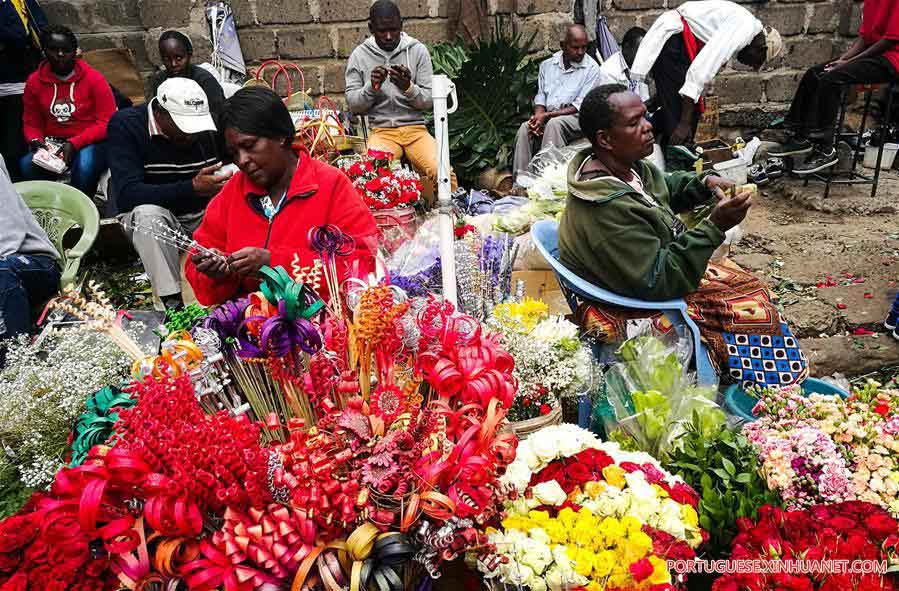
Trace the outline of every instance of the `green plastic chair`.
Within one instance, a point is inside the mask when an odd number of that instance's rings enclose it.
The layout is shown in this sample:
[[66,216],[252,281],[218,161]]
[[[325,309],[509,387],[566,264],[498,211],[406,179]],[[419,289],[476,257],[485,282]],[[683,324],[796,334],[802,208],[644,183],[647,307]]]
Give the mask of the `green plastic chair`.
[[[75,188],[65,184],[49,181],[37,180],[15,183],[14,187],[32,211],[36,220],[45,231],[62,258],[63,270],[60,283],[62,289],[73,283],[78,272],[81,260],[91,247],[97,237],[99,229],[99,215],[96,207],[87,195]],[[63,246],[63,239],[68,231],[76,226],[81,228],[82,233],[78,241],[71,249],[65,250]]]

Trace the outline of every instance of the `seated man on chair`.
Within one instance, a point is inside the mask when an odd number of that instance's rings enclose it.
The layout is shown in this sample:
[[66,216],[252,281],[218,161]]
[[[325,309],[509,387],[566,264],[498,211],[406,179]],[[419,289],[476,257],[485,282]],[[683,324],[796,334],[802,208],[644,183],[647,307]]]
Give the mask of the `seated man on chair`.
[[[0,219],[0,341],[27,331],[31,324],[31,311],[33,307],[41,305],[58,291],[60,279],[59,254],[44,231],[36,221],[31,211],[13,186],[2,158],[0,156],[0,208],[4,212]],[[5,349],[0,345],[0,369],[3,365]]]
[[746,8],[727,0],[699,0],[685,2],[675,9],[667,11],[658,17],[644,37],[634,58],[631,74],[636,81],[643,81],[652,73],[661,109],[653,115],[653,124],[661,145],[680,145],[692,143],[699,117],[704,107],[701,96],[722,66],[734,57],[743,64],[759,70],[765,62],[774,59],[783,50],[783,41],[775,29],[765,30],[761,22]]
[[569,25],[560,44],[562,49],[540,64],[539,70],[538,91],[534,101],[534,113],[530,119],[522,123],[517,133],[512,172],[515,178],[522,171],[526,171],[535,152],[551,145],[562,148],[582,136],[577,115],[581,102],[588,92],[600,81],[600,69],[596,62],[586,54],[588,39],[585,28],[581,25]]
[[112,192],[120,213],[119,218],[139,255],[156,294],[167,308],[181,305],[181,277],[180,250],[160,241],[141,231],[135,231],[134,227],[152,228],[162,226],[179,230],[190,236],[199,225],[209,200],[217,194],[231,174],[221,170],[220,151],[207,98],[199,84],[192,79],[176,77],[166,80],[158,87],[156,95],[149,103],[119,112],[110,120],[107,137],[111,156],[110,160]]
[[[436,190],[437,178],[436,141],[425,126],[424,112],[431,109],[433,104],[431,90],[433,71],[430,55],[426,46],[402,31],[402,19],[399,8],[390,0],[378,0],[370,6],[368,27],[372,35],[353,50],[347,64],[345,75],[347,104],[351,112],[367,116],[370,129],[368,148],[391,152],[397,160],[405,155],[415,170],[429,181],[427,189]],[[451,179],[452,189],[457,188],[454,174]]]
[[[581,128],[592,146],[581,151],[568,166],[569,197],[559,226],[559,261],[579,276],[606,289],[625,296],[647,300],[685,299],[722,380],[777,387],[799,382],[808,375],[808,364],[766,288],[759,280],[730,263],[710,264],[711,256],[725,238],[725,232],[743,220],[752,202],[750,192],[726,197],[721,189],[733,185],[713,174],[678,172],[666,175],[645,159],[653,150],[653,133],[641,98],[620,84],[596,87],[584,100],[579,115]],[[648,314],[603,308],[588,301],[578,311],[579,321],[599,339],[620,340],[627,320]],[[719,197],[709,217],[688,230],[676,214]]]
[[838,161],[835,147],[835,126],[844,85],[853,84],[888,82],[896,79],[899,68],[899,13],[893,0],[864,0],[863,15],[859,36],[854,44],[837,59],[829,63],[812,67],[805,73],[798,87],[785,122],[791,136],[782,147],[769,151],[769,155],[780,157],[814,153],[805,163],[793,169],[797,175],[808,175],[833,167]]

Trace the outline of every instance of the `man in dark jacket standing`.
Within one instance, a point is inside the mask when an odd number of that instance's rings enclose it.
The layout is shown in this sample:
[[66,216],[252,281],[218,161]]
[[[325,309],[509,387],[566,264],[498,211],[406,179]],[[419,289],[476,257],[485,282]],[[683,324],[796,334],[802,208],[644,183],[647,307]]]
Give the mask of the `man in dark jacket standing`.
[[21,180],[19,161],[28,151],[23,135],[23,96],[26,79],[36,68],[41,59],[40,31],[47,25],[47,20],[39,5],[33,0],[0,0],[0,153],[5,161],[13,183]]
[[123,224],[149,276],[155,293],[167,308],[181,304],[180,251],[141,231],[134,231],[135,227],[155,229],[162,227],[178,230],[190,235],[200,225],[207,202],[216,195],[230,176],[230,172],[222,171],[215,133],[216,129],[205,93],[195,81],[185,78],[173,78],[162,82],[155,97],[147,104],[118,112],[109,123],[107,135],[110,159],[112,193],[120,212],[119,219]]

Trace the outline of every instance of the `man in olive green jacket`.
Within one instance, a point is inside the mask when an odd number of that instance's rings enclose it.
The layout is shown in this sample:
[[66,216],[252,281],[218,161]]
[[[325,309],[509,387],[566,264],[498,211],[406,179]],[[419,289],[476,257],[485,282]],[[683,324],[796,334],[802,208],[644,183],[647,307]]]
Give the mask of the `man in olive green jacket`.
[[651,153],[653,138],[650,124],[644,119],[645,109],[638,96],[618,84],[595,88],[585,100],[580,113],[581,125],[594,146],[579,153],[569,165],[568,178],[570,195],[559,227],[559,250],[562,263],[579,276],[618,294],[648,300],[663,300],[683,297],[697,288],[713,252],[724,241],[725,232],[745,218],[752,196],[745,194],[719,200],[709,217],[690,230],[675,216],[715,197],[717,188],[729,187],[731,183],[716,176],[681,172],[665,174],[643,159]]

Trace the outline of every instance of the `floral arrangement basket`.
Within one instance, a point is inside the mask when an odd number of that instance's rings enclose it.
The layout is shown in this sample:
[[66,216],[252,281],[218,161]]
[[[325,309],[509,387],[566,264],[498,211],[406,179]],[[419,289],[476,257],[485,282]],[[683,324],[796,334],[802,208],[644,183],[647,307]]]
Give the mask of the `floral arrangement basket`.
[[547,414],[520,421],[511,422],[507,422],[503,429],[507,431],[515,434],[520,441],[525,439],[530,435],[548,426],[561,424],[562,420],[562,410],[561,406],[557,406]]

